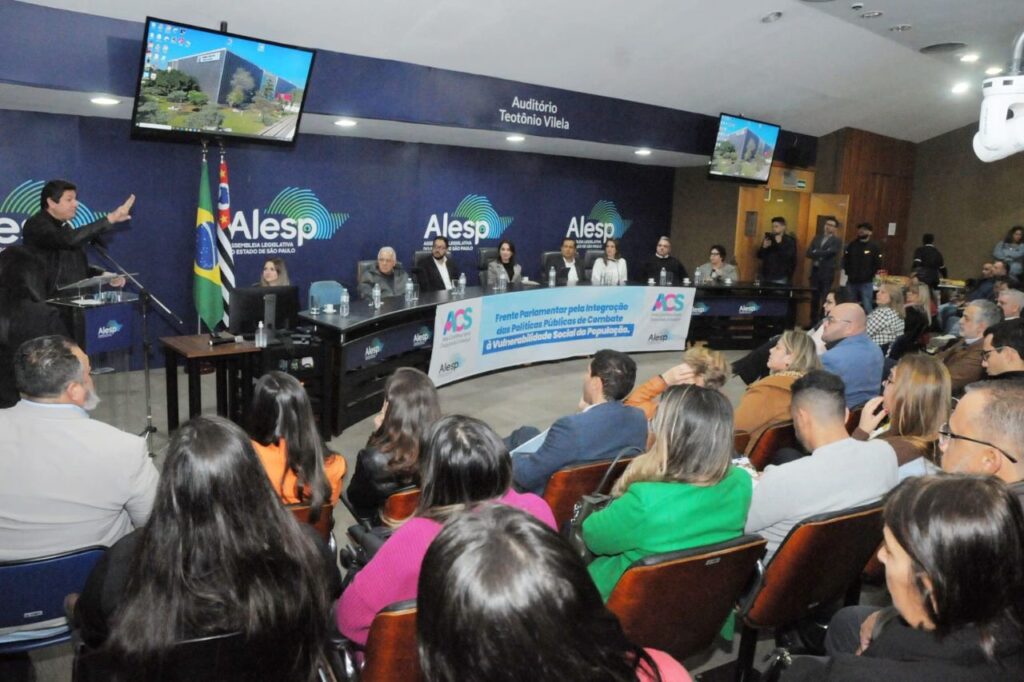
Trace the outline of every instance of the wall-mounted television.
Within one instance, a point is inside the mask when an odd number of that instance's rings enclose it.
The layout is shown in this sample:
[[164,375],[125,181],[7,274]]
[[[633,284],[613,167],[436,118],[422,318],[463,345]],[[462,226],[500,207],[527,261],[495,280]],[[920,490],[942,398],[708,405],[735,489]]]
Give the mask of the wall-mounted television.
[[294,144],[302,112],[315,52],[309,49],[148,17],[146,21],[131,127],[133,137],[159,138],[185,140],[200,138],[234,138],[282,144]]
[[714,147],[709,164],[709,174],[714,177],[754,183],[765,183],[768,179],[780,132],[779,126],[733,115],[721,114]]

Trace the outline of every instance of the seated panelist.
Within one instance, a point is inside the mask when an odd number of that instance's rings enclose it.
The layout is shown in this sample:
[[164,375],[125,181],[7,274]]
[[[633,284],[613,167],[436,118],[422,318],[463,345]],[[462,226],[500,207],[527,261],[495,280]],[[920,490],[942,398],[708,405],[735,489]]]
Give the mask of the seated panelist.
[[432,246],[432,257],[421,266],[417,264],[419,268],[418,278],[421,292],[444,291],[453,289],[461,273],[457,265],[447,256],[449,247],[448,239],[443,236],[439,236],[434,239]]
[[284,259],[279,257],[274,257],[266,260],[261,273],[261,277],[259,281],[255,286],[263,287],[290,286],[290,282],[287,268]]
[[498,258],[488,261],[487,281],[492,286],[499,281],[502,271],[504,271],[508,282],[512,284],[520,284],[522,280],[522,269],[520,264],[516,261],[514,244],[508,240],[501,240],[498,249]]
[[390,297],[404,294],[408,276],[397,259],[395,250],[389,246],[383,246],[378,252],[376,264],[369,265],[362,273],[358,287],[358,292],[361,299],[367,300],[371,298],[374,285],[379,283],[382,297]]
[[551,266],[555,268],[556,274],[556,286],[573,286],[584,280],[583,274],[584,270],[583,264],[577,254],[576,239],[567,236],[562,242],[560,255],[550,255],[545,259],[542,280],[546,283]]

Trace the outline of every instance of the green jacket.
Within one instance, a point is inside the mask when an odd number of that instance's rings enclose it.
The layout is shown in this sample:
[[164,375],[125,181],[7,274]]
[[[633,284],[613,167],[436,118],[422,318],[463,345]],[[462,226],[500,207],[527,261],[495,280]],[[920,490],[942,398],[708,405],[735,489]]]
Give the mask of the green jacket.
[[677,482],[636,482],[606,508],[591,515],[583,522],[583,536],[587,545],[597,556],[588,568],[604,600],[608,599],[619,578],[633,562],[649,555],[691,548],[725,541],[742,535],[752,495],[752,478],[748,473],[731,465],[724,479],[714,486],[700,486]]

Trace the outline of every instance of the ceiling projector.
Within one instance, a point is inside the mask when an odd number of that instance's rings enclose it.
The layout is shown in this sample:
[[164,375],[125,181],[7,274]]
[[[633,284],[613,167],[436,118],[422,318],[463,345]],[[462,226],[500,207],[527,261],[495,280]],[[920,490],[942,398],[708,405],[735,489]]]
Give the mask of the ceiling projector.
[[985,162],[1000,160],[1024,149],[1024,71],[1022,61],[1024,57],[1024,31],[1015,40],[1010,74],[986,79],[983,83],[983,100],[980,113],[979,132],[974,136],[973,143],[974,150],[979,159]]

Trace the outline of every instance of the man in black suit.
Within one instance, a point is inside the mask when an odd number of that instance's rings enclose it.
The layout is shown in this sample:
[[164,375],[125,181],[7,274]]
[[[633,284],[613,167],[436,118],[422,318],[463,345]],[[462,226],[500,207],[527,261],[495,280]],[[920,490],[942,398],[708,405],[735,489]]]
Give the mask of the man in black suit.
[[434,239],[432,247],[432,258],[417,264],[419,268],[418,276],[421,292],[442,291],[451,290],[456,284],[461,272],[457,265],[447,257],[449,245],[447,238],[443,236],[439,236]]
[[948,276],[942,253],[934,245],[934,235],[930,233],[925,233],[922,239],[922,245],[915,250],[913,256],[912,266],[920,282],[927,284],[930,288],[934,289],[938,287],[940,278]]
[[645,263],[637,282],[645,285],[652,278],[656,284],[660,284],[660,273],[663,268],[666,272],[668,285],[680,285],[684,279],[688,277],[688,273],[684,265],[670,253],[671,249],[671,240],[666,236],[660,236],[656,246],[656,254]]
[[543,282],[547,282],[548,274],[552,266],[556,269],[556,286],[575,285],[583,280],[583,265],[577,255],[577,247],[575,238],[566,237],[562,242],[560,255],[549,255],[544,262]]
[[[88,265],[84,247],[112,228],[113,224],[131,219],[130,211],[135,199],[133,194],[121,205],[105,217],[77,229],[72,228],[70,224],[76,214],[78,206],[76,185],[64,180],[50,180],[43,188],[40,199],[41,210],[27,220],[23,229],[23,244],[43,259],[47,269],[47,295],[53,294],[58,288],[96,274],[104,274],[104,269]],[[124,285],[124,278],[119,277],[111,282],[111,286],[119,287]]]
[[838,235],[839,223],[835,218],[830,217],[825,220],[823,232],[815,237],[806,252],[806,257],[812,259],[812,267],[810,277],[810,285],[813,289],[811,305],[812,319],[815,323],[822,315],[821,305],[833,285],[838,254],[842,251],[843,244]]

